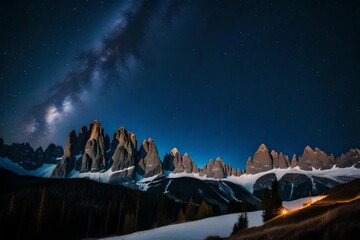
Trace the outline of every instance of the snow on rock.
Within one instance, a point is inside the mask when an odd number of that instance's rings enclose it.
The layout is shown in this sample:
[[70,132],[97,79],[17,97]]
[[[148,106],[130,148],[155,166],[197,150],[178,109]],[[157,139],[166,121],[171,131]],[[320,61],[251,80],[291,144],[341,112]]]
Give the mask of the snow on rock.
[[113,170],[111,168],[104,172],[91,172],[79,173],[78,171],[74,171],[70,172],[68,177],[75,178],[86,178],[101,182],[105,183],[109,182],[110,179],[112,175],[116,173],[121,172],[127,171],[132,169],[136,166],[131,166],[131,167],[115,171],[111,171]]
[[280,180],[285,174],[292,173],[304,174],[305,175],[312,179],[311,177],[314,176],[329,178],[341,183],[347,182],[343,178],[344,176],[353,177],[360,177],[360,169],[354,167],[354,166],[346,168],[339,168],[335,166],[330,169],[322,170],[313,168],[311,171],[301,170],[298,166],[294,168],[280,169],[273,169],[268,171],[255,174],[244,174],[238,177],[232,176],[228,177],[223,180],[227,180],[237,184],[241,185],[247,189],[253,194],[253,186],[257,179],[267,174],[272,173],[276,175],[277,180]]
[[155,175],[151,177],[143,178],[142,176],[138,175],[137,178],[138,180],[136,184],[141,191],[147,191],[147,188],[148,190],[150,184],[156,182],[156,180],[155,182],[156,178],[160,175],[158,174],[159,175]]

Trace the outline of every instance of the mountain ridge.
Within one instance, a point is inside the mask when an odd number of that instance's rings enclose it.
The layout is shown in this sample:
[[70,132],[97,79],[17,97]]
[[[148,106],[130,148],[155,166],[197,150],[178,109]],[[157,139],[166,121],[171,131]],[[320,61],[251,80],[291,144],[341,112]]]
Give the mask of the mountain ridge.
[[[200,169],[187,152],[182,157],[181,154],[175,147],[164,156],[162,160],[158,154],[154,140],[150,138],[144,140],[139,150],[137,144],[137,139],[134,133],[128,131],[122,126],[115,132],[111,142],[108,135],[104,133],[104,129],[101,125],[99,121],[95,120],[90,125],[89,131],[86,125],[82,126],[77,135],[74,129],[68,135],[64,150],[60,145],[50,144],[44,152],[41,146],[35,150],[31,147],[29,143],[15,143],[11,145],[6,145],[0,137],[0,156],[7,157],[14,162],[18,163],[25,169],[32,170],[40,166],[44,163],[56,163],[57,167],[54,171],[52,176],[64,178],[73,170],[78,170],[82,172],[100,172],[105,171],[111,167],[113,171],[125,169],[134,166],[137,172],[148,177],[160,174],[167,170],[176,173],[184,172],[189,173],[198,173],[202,176],[219,179],[228,176],[239,176],[243,174],[254,174],[278,168],[283,169],[299,166],[300,169],[309,171],[313,169],[329,169],[335,166],[342,168],[353,166],[360,169],[360,150],[356,148],[352,149],[338,157],[335,158],[333,154],[328,154],[316,147],[313,149],[306,145],[302,155],[297,157],[295,153],[290,161],[288,155],[268,149],[265,144],[261,144],[253,156],[249,156],[247,161],[245,170],[236,169],[225,163],[219,156],[214,160],[212,159]],[[134,179],[135,173],[131,172],[125,175],[131,179]],[[81,161],[76,156],[81,155]]]
[[199,168],[188,153],[182,155],[175,147],[161,160],[154,140],[150,138],[143,140],[139,147],[135,134],[121,127],[114,133],[112,141],[98,121],[94,121],[89,128],[85,126],[81,127],[78,135],[73,129],[69,134],[66,141],[65,149],[51,143],[44,152],[41,148],[34,150],[28,143],[7,145],[0,138],[0,166],[11,169],[18,168],[24,170],[25,174],[56,178],[88,178],[101,182],[121,185],[134,189],[164,194],[176,200],[186,202],[193,198],[198,202],[205,200],[218,204],[223,209],[231,202],[252,202],[257,206],[266,188],[270,188],[274,180],[279,181],[280,193],[283,200],[290,200],[308,196],[310,191],[312,195],[317,195],[337,185],[351,180],[360,177],[360,153],[359,149],[353,149],[337,158],[322,151],[318,148],[313,149],[307,146],[299,157],[294,154],[291,160],[287,155],[269,149],[262,143],[253,156],[248,158],[246,165],[246,170],[235,169],[218,157]]

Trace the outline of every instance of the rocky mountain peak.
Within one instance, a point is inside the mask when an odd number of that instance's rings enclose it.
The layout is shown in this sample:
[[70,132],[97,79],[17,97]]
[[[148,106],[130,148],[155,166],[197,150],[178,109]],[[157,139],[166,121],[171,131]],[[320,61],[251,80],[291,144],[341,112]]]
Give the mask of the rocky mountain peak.
[[264,144],[261,144],[257,151],[255,153],[253,157],[252,161],[248,159],[246,166],[246,172],[249,174],[253,174],[270,170],[273,168],[273,161],[268,149]]
[[258,151],[262,151],[269,152],[269,151],[265,144],[261,144],[258,149]]
[[130,155],[135,155],[135,154],[137,150],[137,141],[136,137],[132,132],[128,131],[122,126],[122,127],[117,130],[114,134],[113,141],[113,147],[111,148],[117,148],[121,146],[123,146],[127,151]]
[[90,126],[90,130],[91,132],[89,141],[90,140],[97,139],[102,136],[103,138],[103,127],[101,126],[99,121],[96,120],[92,122]]
[[173,156],[180,155],[180,154],[177,148],[174,147],[170,152],[171,155]]
[[312,148],[310,146],[306,146],[304,150],[304,152],[314,152]]
[[150,137],[148,140],[144,140],[142,145],[139,150],[138,157],[138,164],[139,168],[138,169],[139,173],[145,177],[150,177],[156,175],[163,175],[162,164],[158,155],[158,152],[154,142]]

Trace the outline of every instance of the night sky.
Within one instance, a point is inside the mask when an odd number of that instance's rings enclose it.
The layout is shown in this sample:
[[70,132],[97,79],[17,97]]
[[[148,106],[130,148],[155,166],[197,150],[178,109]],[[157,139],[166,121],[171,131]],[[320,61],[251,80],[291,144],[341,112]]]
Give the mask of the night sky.
[[253,154],[262,142],[270,148],[289,155],[301,153],[306,145],[315,146],[336,155],[355,147],[360,147],[360,5],[357,1],[132,1],[0,1],[0,55],[0,117],[0,134],[7,143],[29,141],[34,148],[40,145],[45,147],[51,142],[65,146],[66,135],[74,128],[77,132],[83,124],[89,125],[95,118],[99,120],[111,137],[114,131],[122,125],[137,135],[139,143],[148,136],[154,139],[161,157],[175,146],[182,153],[187,152],[199,166],[218,155],[234,167],[244,168],[247,157]]

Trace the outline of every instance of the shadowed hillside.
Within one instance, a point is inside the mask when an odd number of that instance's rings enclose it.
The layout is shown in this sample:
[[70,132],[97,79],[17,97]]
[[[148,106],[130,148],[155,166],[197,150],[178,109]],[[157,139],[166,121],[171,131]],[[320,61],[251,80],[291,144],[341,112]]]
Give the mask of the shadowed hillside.
[[327,197],[306,208],[299,210],[290,212],[289,214],[280,216],[271,220],[262,226],[243,230],[238,233],[229,239],[306,239],[358,239],[357,233],[360,226],[360,201],[359,197],[360,191],[360,178],[347,184],[338,186],[326,192]]
[[[166,225],[174,222],[188,220],[185,210],[189,208],[186,204],[173,201],[163,195],[138,191],[123,187],[100,183],[85,179],[43,179],[34,177],[20,176],[4,170],[0,170],[0,230],[3,235],[10,236],[15,239],[76,239],[90,237],[99,237],[113,235],[119,235]],[[196,214],[198,207],[193,204],[192,215]]]

